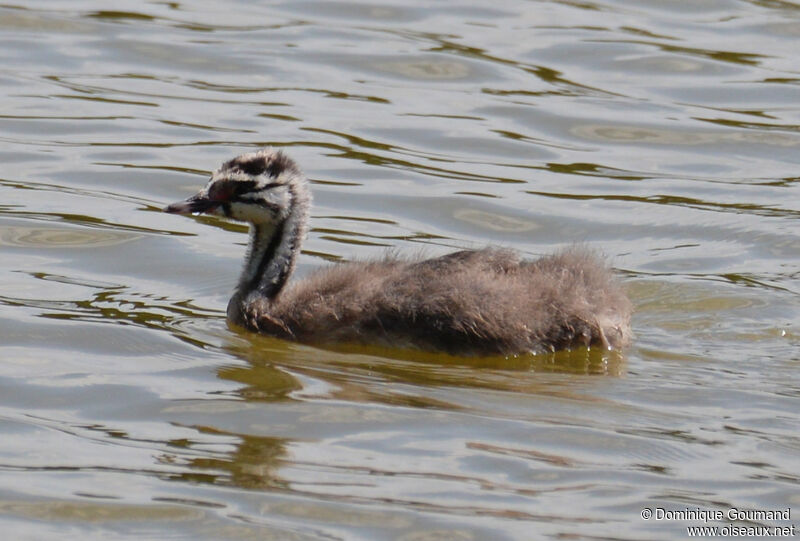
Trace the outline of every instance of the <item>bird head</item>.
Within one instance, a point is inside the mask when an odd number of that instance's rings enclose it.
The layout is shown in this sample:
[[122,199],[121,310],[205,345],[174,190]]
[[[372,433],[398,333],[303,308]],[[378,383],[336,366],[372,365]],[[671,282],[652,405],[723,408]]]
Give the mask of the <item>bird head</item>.
[[256,224],[267,224],[280,222],[287,218],[293,207],[299,204],[308,205],[308,197],[305,178],[294,161],[282,152],[267,148],[256,152],[243,154],[224,163],[212,175],[206,186],[194,195],[183,201],[173,203],[164,208],[165,213],[190,214],[200,213],[230,218],[234,220]]

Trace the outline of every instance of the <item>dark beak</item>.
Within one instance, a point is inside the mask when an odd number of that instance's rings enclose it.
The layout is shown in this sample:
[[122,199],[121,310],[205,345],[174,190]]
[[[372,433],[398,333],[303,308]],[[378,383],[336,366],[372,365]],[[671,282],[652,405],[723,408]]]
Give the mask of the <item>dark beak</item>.
[[163,212],[188,215],[186,214],[209,212],[218,206],[221,203],[210,199],[201,193],[193,196],[183,201],[176,202],[169,205],[163,209]]

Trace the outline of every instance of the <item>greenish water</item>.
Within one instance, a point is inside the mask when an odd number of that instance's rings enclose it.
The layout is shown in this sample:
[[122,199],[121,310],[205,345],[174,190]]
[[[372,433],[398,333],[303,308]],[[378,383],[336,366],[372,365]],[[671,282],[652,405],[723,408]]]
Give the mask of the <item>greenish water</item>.
[[[88,0],[5,4],[0,10],[0,522],[9,539],[385,539],[411,541],[450,539],[681,539],[702,520],[643,520],[642,510],[793,509],[791,521],[713,522],[785,527],[798,522],[800,458],[800,288],[800,67],[796,53],[800,5],[776,1],[533,1],[432,3],[244,2],[143,3]],[[382,256],[387,251],[434,254],[497,243],[533,257],[579,241],[607,253],[636,306],[634,346],[623,355],[587,351],[507,359],[464,359],[367,348],[328,351],[229,330],[223,314],[245,250],[244,228],[212,218],[189,219],[159,212],[163,205],[191,194],[223,160],[266,144],[287,149],[312,179],[316,206],[298,274],[340,260]]]

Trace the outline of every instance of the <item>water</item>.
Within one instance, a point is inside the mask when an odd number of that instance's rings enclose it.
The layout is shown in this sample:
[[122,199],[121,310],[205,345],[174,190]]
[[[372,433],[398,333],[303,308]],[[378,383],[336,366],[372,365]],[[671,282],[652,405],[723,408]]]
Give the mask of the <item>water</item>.
[[[777,1],[523,1],[438,3],[240,2],[144,3],[89,0],[6,4],[0,9],[0,431],[0,520],[10,539],[378,539],[680,539],[703,520],[643,520],[642,510],[792,509],[791,521],[711,522],[790,527],[798,517],[800,358],[798,195],[800,160],[800,73],[796,53],[800,5]],[[594,351],[507,359],[465,359],[365,348],[328,351],[229,330],[223,314],[247,241],[242,227],[211,218],[192,219],[160,213],[162,205],[193,193],[221,161],[267,144],[287,149],[312,179],[316,205],[299,275],[334,261],[379,256],[387,250],[435,255],[456,248],[500,244],[533,257],[578,241],[605,251],[623,278],[636,308],[635,345],[622,356]]]

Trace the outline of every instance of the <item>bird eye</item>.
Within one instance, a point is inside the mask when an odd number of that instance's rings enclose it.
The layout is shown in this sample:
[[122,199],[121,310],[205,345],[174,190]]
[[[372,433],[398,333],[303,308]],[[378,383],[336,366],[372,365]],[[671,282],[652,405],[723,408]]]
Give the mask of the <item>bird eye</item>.
[[208,190],[208,194],[210,199],[216,201],[227,201],[231,196],[233,191],[230,183],[226,182],[216,182],[211,184]]
[[216,201],[228,201],[254,191],[258,191],[258,181],[244,181],[222,180],[214,183],[209,187],[209,198]]

